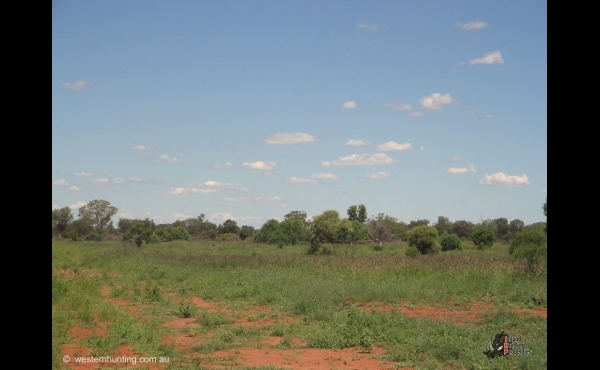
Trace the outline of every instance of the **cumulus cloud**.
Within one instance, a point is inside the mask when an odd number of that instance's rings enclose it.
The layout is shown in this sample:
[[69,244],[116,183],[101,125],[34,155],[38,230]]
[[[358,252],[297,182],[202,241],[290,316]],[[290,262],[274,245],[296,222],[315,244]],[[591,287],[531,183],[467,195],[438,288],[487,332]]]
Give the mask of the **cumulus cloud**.
[[500,51],[496,51],[486,55],[482,58],[478,58],[470,60],[469,64],[473,65],[482,64],[494,65],[495,64],[503,64],[504,60],[502,59]]
[[235,220],[235,218],[231,213],[225,212],[218,212],[211,215],[211,219],[222,220],[224,221],[228,219]]
[[277,133],[267,138],[266,137],[265,142],[269,144],[277,144],[286,145],[302,143],[307,142],[312,142],[316,141],[316,138],[308,134],[304,133]]
[[383,179],[391,177],[389,172],[377,172],[379,173],[372,174],[368,174],[363,176],[364,178],[371,179]]
[[348,141],[347,141],[345,145],[350,146],[365,146],[370,144],[370,142],[366,142],[363,140],[356,140],[352,139]]
[[87,172],[81,171],[83,172],[75,172],[74,175],[80,177],[84,177],[95,176],[99,175],[97,173]]
[[347,101],[343,103],[343,108],[349,109],[353,109],[357,107],[357,106],[356,102],[352,101]]
[[219,169],[230,169],[234,168],[234,165],[230,162],[226,162],[223,164],[216,164],[212,167]]
[[334,174],[328,173],[322,173],[318,174],[312,174],[310,177],[310,178],[315,179],[338,179],[339,177],[339,176]]
[[77,201],[79,202],[69,205],[69,207],[70,209],[77,210],[87,204],[88,203],[81,201]]
[[100,179],[95,179],[91,181],[91,183],[96,184],[105,184],[110,183],[110,180],[107,178],[98,178]]
[[168,195],[177,195],[198,194],[203,194],[216,193],[221,192],[232,193],[249,190],[246,186],[239,184],[221,183],[214,181],[210,180],[201,184],[184,187],[177,187],[169,189],[166,193]]
[[70,187],[69,190],[70,191],[74,192],[78,192],[82,190],[78,187],[79,186],[74,185]]
[[272,197],[238,197],[239,198],[229,197],[223,198],[224,201],[233,202],[248,202],[252,201],[265,202],[276,202],[281,201],[281,197],[279,196],[276,196]]
[[482,21],[469,21],[471,22],[463,23],[458,23],[457,26],[464,30],[478,30],[483,28],[487,26],[487,23]]
[[86,89],[90,84],[91,83],[81,80],[71,83],[66,82],[61,85],[67,88],[68,88],[73,91],[80,91]]
[[531,185],[526,174],[521,175],[523,176],[511,175],[507,175],[502,172],[498,172],[491,175],[485,175],[484,179],[480,180],[478,184],[485,185],[513,186],[520,186]]
[[257,161],[253,162],[243,162],[243,165],[249,167],[253,169],[264,170],[269,170],[277,168],[277,163],[273,161],[269,162],[260,161]]
[[473,164],[471,164],[468,168],[466,167],[456,168],[458,167],[452,167],[447,170],[448,173],[455,174],[462,174],[470,172],[476,172],[476,171]]
[[67,186],[69,185],[67,181],[64,179],[59,179],[61,180],[52,181],[52,184],[55,185],[63,186]]
[[319,183],[315,180],[313,179],[306,179],[298,177],[293,177],[285,181],[286,183],[291,184],[315,184]]
[[178,159],[175,157],[171,157],[168,155],[164,154],[154,159],[153,158],[154,162],[166,162],[171,163],[178,162]]
[[379,151],[399,151],[411,149],[413,148],[412,144],[409,143],[399,144],[395,142],[391,141],[378,145],[376,149]]
[[349,166],[368,165],[372,165],[391,164],[396,162],[395,160],[384,153],[378,153],[374,154],[355,154],[347,156],[341,157],[334,161],[322,161],[321,165],[326,167],[331,166]]
[[420,104],[427,109],[434,110],[441,110],[442,106],[453,103],[452,97],[448,94],[443,95],[439,93],[435,93],[427,97],[420,98]]
[[404,110],[408,110],[412,109],[412,106],[410,104],[404,103],[393,102],[391,103],[385,104],[384,106],[389,108],[393,110],[399,110],[397,111]]
[[149,150],[154,148],[150,146],[140,145],[135,145],[133,148],[133,149],[138,150]]

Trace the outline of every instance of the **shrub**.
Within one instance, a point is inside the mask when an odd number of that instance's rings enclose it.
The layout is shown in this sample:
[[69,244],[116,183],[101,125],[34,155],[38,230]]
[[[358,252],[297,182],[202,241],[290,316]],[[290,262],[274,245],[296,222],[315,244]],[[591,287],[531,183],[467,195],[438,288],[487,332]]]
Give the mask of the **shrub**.
[[419,225],[410,230],[408,234],[408,240],[409,246],[414,246],[422,254],[428,254],[437,253],[440,249],[439,239],[437,230],[435,227],[424,225]]
[[177,227],[174,227],[167,235],[167,240],[188,240],[190,239],[190,235],[186,228],[181,226]]
[[475,229],[471,235],[471,239],[476,247],[479,249],[483,249],[485,247],[491,247],[495,240],[495,235],[494,231],[491,227],[483,226]]
[[419,255],[420,254],[418,249],[417,248],[413,246],[409,246],[405,251],[405,255],[409,257],[415,257]]
[[325,255],[329,255],[334,253],[334,248],[333,244],[329,243],[321,243],[323,244],[315,243],[311,243],[311,246],[309,247],[308,254]]
[[147,243],[159,243],[161,242],[161,238],[157,235],[158,234],[152,233],[149,238]]
[[457,234],[451,233],[453,234],[443,233],[440,237],[440,242],[442,251],[457,250],[462,250],[462,245],[460,239]]
[[527,230],[514,235],[509,248],[509,253],[517,259],[523,259],[527,262],[525,266],[527,272],[535,274],[547,253],[547,237],[545,232],[540,229],[534,229],[532,230]]

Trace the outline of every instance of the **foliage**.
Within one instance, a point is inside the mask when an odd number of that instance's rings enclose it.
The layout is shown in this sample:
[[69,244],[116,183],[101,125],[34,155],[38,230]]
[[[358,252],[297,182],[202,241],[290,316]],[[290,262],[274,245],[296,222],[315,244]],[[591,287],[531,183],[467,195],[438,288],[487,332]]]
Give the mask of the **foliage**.
[[408,234],[408,240],[409,246],[415,246],[421,254],[430,254],[437,253],[440,249],[439,239],[438,232],[435,227],[424,225],[420,225],[414,227]]
[[58,209],[52,209],[52,225],[53,235],[57,234],[61,234],[73,220],[73,215],[69,207],[65,207]]
[[123,241],[131,241],[135,243],[139,248],[144,241],[148,244],[152,235],[155,235],[152,228],[147,224],[149,223],[144,222],[136,221],[123,236]]
[[428,226],[430,222],[429,220],[425,219],[420,219],[418,220],[414,220],[409,222],[408,227],[410,229],[412,229],[418,226]]
[[313,233],[313,237],[311,241],[312,244],[331,243],[350,243],[354,229],[350,220],[346,219],[340,219],[339,213],[334,210],[326,210],[320,215],[314,217],[311,227]]
[[415,257],[419,255],[420,253],[418,249],[414,246],[409,246],[405,251],[405,255],[409,257]]
[[517,259],[524,259],[526,262],[526,268],[527,272],[534,273],[537,271],[542,261],[546,256],[547,252],[547,237],[545,232],[538,228],[524,231],[516,235],[512,238],[510,247],[509,248],[509,253]]
[[461,239],[466,239],[470,238],[475,226],[475,224],[469,221],[463,220],[458,220],[460,221],[455,221],[453,224],[453,232],[457,234]]
[[119,218],[118,222],[117,223],[117,227],[120,234],[125,235],[132,228],[135,223],[143,223],[145,227],[149,228],[153,230],[155,229],[155,226],[154,221],[148,218],[141,220],[143,219],[135,219]]
[[392,240],[393,235],[386,223],[382,221],[374,220],[369,220],[365,225],[371,235],[372,239],[381,242],[387,242]]
[[239,225],[238,227],[236,220],[228,219],[224,221],[224,223],[218,226],[218,234],[225,234],[230,233],[238,235],[240,231]]
[[439,235],[443,235],[445,233],[452,233],[453,224],[450,221],[448,217],[442,216],[438,216],[438,220],[436,224],[434,226],[437,230]]
[[353,220],[352,222],[351,220],[353,230],[351,234],[351,242],[372,240],[371,239],[371,235],[369,229],[359,221],[357,220]]
[[[379,213],[374,219],[368,220],[371,222],[377,222],[376,228],[379,228],[379,224],[383,224],[392,233],[391,240],[401,240],[406,241],[406,234],[408,230],[408,225],[394,217],[387,215],[383,213]],[[372,229],[370,229],[373,236],[381,241],[386,241],[386,240],[375,236]],[[385,238],[384,234],[378,234],[381,236]]]
[[479,249],[483,249],[485,247],[491,247],[495,240],[495,235],[494,231],[491,227],[487,226],[482,226],[475,229],[471,235],[471,239],[476,247]]
[[281,239],[281,235],[280,225],[279,221],[275,219],[271,219],[266,222],[256,233],[254,237],[254,242],[260,242],[265,243],[274,244],[278,243]]
[[176,240],[190,240],[190,235],[188,231],[184,227],[180,226],[176,227],[174,227],[166,236],[167,241]]
[[301,242],[306,242],[310,240],[312,235],[310,231],[302,220],[298,219],[286,219],[279,224],[279,234],[280,238],[278,242],[283,243],[287,245],[293,245],[297,244]]
[[350,206],[348,210],[347,209],[348,218],[351,222],[352,221],[356,220],[363,224],[367,219],[367,212],[366,208],[362,203],[358,206],[354,205]]
[[63,237],[69,238],[73,240],[85,239],[94,229],[93,222],[89,216],[84,216],[74,221],[68,225],[63,233]]
[[[545,217],[547,217],[547,198],[543,205],[543,212]],[[544,230],[547,234],[547,223],[546,221]]]
[[310,221],[307,220],[307,213],[304,211],[292,211],[287,214],[284,217],[285,220],[292,219],[297,219],[301,221],[306,225],[304,226],[310,227]]
[[456,234],[452,233],[453,234],[443,233],[440,237],[440,242],[442,251],[456,250],[460,250],[463,249],[460,239]]
[[118,209],[115,207],[110,205],[110,202],[103,200],[94,200],[79,208],[79,217],[89,217],[92,221],[93,226],[98,230],[105,228],[111,220],[112,217],[117,213]]
[[334,245],[330,243],[314,244],[311,243],[310,248],[309,246],[308,254],[323,255],[330,255],[334,253],[335,252]]
[[496,237],[499,239],[503,240],[507,240],[507,236],[509,232],[509,224],[507,219],[505,218],[498,218],[494,220],[494,221],[496,225]]

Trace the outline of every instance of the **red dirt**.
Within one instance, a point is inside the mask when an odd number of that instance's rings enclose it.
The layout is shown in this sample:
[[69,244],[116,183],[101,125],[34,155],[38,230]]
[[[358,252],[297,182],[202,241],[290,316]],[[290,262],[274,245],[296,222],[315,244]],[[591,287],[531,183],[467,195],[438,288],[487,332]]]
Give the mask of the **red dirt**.
[[[226,367],[230,368],[233,361],[238,366],[256,367],[267,366],[281,367],[287,369],[316,370],[343,369],[395,369],[394,363],[376,357],[385,353],[382,348],[376,347],[369,353],[364,353],[359,349],[350,348],[339,350],[315,349],[311,348],[278,350],[272,349],[253,349],[247,348],[213,352],[208,356],[202,357],[201,361],[203,366],[208,369],[221,369]],[[227,365],[218,363],[227,361]],[[403,369],[410,370],[411,366]]]
[[177,328],[191,327],[192,328],[196,327],[200,327],[200,325],[196,323],[193,322],[197,320],[197,318],[178,318],[165,323],[163,324],[166,326]]

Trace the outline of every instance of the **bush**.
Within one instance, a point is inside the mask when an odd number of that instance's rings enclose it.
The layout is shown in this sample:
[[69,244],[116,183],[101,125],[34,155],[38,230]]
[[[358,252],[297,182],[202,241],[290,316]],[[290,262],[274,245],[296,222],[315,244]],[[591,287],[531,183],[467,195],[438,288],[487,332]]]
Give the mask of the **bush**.
[[471,239],[476,247],[479,249],[483,249],[485,247],[491,247],[496,239],[494,231],[491,227],[484,226],[479,228],[475,229],[471,235]]
[[329,243],[321,243],[323,244],[315,243],[311,243],[311,246],[309,247],[308,254],[325,255],[330,255],[334,253],[334,248],[333,244]]
[[160,243],[162,241],[160,237],[157,234],[153,233],[152,233],[149,238],[147,242],[148,243]]
[[523,259],[527,262],[525,267],[527,272],[535,274],[547,253],[547,237],[545,232],[539,229],[534,229],[532,230],[527,230],[514,235],[509,248],[509,253],[517,259]]
[[190,239],[190,235],[186,228],[181,226],[177,227],[174,227],[167,235],[167,240],[188,240]]
[[440,242],[442,251],[457,250],[463,250],[462,245],[460,239],[456,234],[452,233],[452,234],[445,233],[440,236]]
[[405,251],[405,255],[409,257],[415,257],[419,255],[420,254],[419,250],[415,247],[413,246],[409,246]]
[[420,225],[411,229],[408,234],[408,242],[409,246],[414,246],[422,254],[431,254],[439,252],[440,248],[438,233],[437,229],[435,227],[424,225]]

